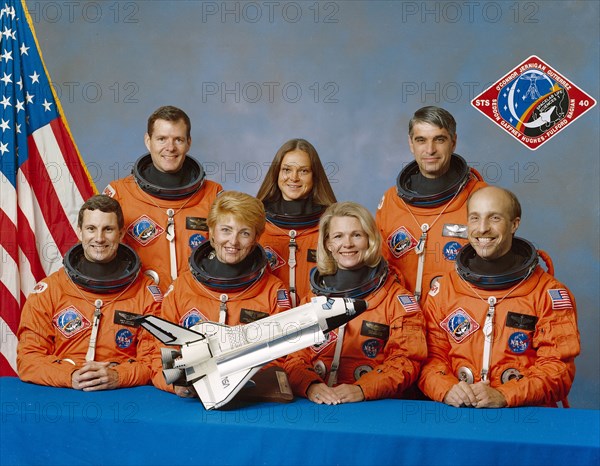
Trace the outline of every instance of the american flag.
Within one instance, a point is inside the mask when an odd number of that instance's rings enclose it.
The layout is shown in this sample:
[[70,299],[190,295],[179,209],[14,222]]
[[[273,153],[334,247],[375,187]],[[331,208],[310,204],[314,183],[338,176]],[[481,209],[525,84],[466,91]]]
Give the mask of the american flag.
[[285,309],[290,309],[291,305],[288,291],[284,289],[281,289],[277,291],[277,305],[282,308]]
[[552,309],[568,309],[573,307],[571,301],[570,297],[566,289],[549,289],[548,292],[550,296],[552,303]]
[[30,17],[24,6],[24,0],[0,0],[0,113],[0,375],[16,375],[16,334],[24,301],[39,280],[60,268],[63,254],[77,241],[75,229],[78,210],[83,202],[97,191],[82,161],[69,131],[58,100],[54,94],[40,53]]
[[400,295],[397,297],[399,301],[402,305],[407,313],[419,311],[421,310],[419,303],[416,300],[414,296],[406,294],[408,295]]
[[147,287],[149,288],[148,289],[152,295],[156,302],[162,302],[163,300],[163,295],[159,287],[155,285],[151,285]]

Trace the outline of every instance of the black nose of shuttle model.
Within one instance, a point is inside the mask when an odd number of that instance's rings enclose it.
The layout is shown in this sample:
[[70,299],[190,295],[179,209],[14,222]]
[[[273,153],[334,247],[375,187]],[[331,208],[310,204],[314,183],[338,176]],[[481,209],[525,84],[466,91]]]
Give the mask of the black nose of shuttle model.
[[[339,299],[334,300],[330,298],[322,307],[323,308],[319,313],[326,323],[326,328],[322,328],[323,332],[328,332],[337,328],[363,313],[368,307],[367,301],[360,299],[344,298],[343,300]],[[342,307],[337,303],[343,303]]]

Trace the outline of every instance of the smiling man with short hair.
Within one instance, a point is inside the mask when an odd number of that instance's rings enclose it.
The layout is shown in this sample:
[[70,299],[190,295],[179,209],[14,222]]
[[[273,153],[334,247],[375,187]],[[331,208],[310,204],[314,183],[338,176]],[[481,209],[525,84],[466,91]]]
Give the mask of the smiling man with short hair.
[[550,259],[526,240],[514,236],[521,219],[521,205],[513,193],[498,187],[485,187],[472,194],[468,202],[468,228],[469,244],[461,249],[456,260],[456,269],[444,275],[429,292],[423,308],[427,325],[428,358],[421,371],[418,387],[431,399],[457,407],[495,408],[507,406],[556,406],[560,400],[564,406],[575,375],[574,359],[581,352],[575,302],[569,290],[538,264],[539,257],[544,258],[549,270],[553,269]]

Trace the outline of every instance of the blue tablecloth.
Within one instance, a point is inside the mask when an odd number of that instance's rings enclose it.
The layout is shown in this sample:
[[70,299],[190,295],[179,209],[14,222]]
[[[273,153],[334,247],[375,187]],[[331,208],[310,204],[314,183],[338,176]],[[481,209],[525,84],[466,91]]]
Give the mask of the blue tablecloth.
[[332,406],[316,405],[301,398],[289,404],[264,403],[250,404],[230,410],[206,411],[198,400],[182,399],[149,386],[94,393],[25,384],[14,378],[0,378],[1,421],[0,426],[0,464],[99,464],[106,465],[138,464],[142,465],[249,464],[279,465],[330,464],[459,464],[466,465],[497,464],[550,465],[600,464],[600,411],[571,409],[530,408],[477,410],[452,408],[438,403],[422,401],[387,400]]

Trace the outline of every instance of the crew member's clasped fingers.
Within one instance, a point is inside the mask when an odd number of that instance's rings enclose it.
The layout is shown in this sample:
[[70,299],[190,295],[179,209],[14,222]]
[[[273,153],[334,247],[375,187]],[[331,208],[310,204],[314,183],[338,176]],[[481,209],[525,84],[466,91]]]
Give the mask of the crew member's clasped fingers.
[[444,403],[457,407],[463,407],[461,406],[471,407],[476,406],[478,401],[470,385],[463,381],[461,381],[450,389],[446,395],[444,399]]
[[330,387],[323,383],[316,383],[311,385],[307,391],[307,398],[312,401],[318,404],[327,404],[329,405],[342,403],[335,391]]

